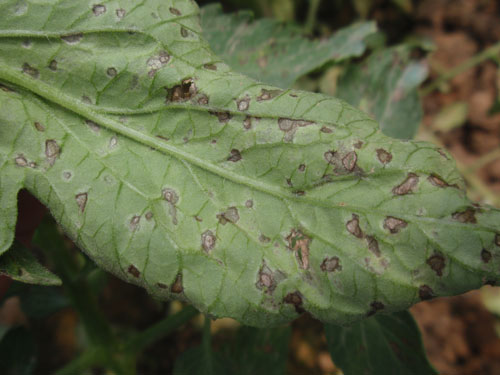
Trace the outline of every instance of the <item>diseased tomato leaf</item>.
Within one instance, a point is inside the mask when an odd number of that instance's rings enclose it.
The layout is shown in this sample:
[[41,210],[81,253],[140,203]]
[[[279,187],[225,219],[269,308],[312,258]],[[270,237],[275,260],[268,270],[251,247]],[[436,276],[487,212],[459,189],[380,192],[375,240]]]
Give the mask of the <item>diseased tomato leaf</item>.
[[426,298],[460,293],[498,280],[500,237],[500,211],[474,205],[465,197],[464,184],[448,154],[429,143],[394,140],[383,135],[374,120],[341,100],[322,95],[272,87],[231,71],[211,50],[201,34],[196,3],[186,0],[111,1],[104,3],[65,0],[38,2],[8,0],[0,3],[0,253],[12,245],[18,189],[26,188],[45,204],[65,231],[97,264],[125,280],[144,287],[155,297],[184,299],[211,316],[230,316],[248,325],[267,326],[291,320],[306,310],[325,322],[350,323],[380,311],[398,311]]

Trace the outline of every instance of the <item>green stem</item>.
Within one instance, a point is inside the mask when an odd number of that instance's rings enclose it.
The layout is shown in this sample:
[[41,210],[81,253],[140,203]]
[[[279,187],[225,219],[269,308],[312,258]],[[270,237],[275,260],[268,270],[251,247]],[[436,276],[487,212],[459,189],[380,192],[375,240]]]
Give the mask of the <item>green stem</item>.
[[211,330],[210,332],[211,324],[211,319],[206,315],[205,315],[203,331],[202,344],[203,353],[204,357],[204,365],[206,370],[205,373],[207,375],[214,375],[213,363],[211,343]]
[[489,152],[482,156],[477,160],[469,166],[467,168],[468,171],[474,172],[481,168],[487,164],[499,158],[500,158],[500,148],[495,148],[495,149]]
[[193,306],[187,306],[179,312],[171,316],[169,316],[164,319],[132,337],[124,346],[126,352],[137,354],[158,340],[164,337],[180,326],[186,323],[199,313]]
[[309,5],[308,12],[305,25],[304,27],[304,31],[306,34],[310,34],[314,31],[317,17],[317,14],[321,0],[309,0]]
[[71,375],[83,373],[86,370],[91,367],[104,362],[104,359],[100,350],[96,348],[91,348],[84,352],[61,369],[57,371],[54,375]]
[[421,94],[425,96],[429,94],[440,87],[444,83],[450,80],[458,75],[479,64],[485,61],[491,59],[497,59],[500,52],[500,42],[475,55],[461,64],[455,67],[443,74],[431,83],[425,87],[421,90]]

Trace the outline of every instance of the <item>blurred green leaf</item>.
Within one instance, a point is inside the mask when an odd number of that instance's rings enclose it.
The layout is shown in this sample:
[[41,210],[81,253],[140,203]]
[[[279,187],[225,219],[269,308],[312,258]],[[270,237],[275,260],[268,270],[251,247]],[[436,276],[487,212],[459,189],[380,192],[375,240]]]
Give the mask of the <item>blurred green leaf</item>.
[[468,111],[468,106],[466,102],[455,102],[443,108],[435,117],[432,126],[433,130],[437,131],[446,132],[462,126],[466,122]]
[[62,294],[62,290],[57,287],[25,284],[20,282],[13,282],[5,296],[7,298],[14,296],[19,296],[21,303],[21,307],[23,311],[28,317],[37,319],[39,318],[43,318],[70,305],[69,300]]
[[[226,343],[222,350],[225,359],[229,374],[248,375],[260,374],[273,375],[285,375],[286,363],[288,356],[288,348],[291,331],[290,326],[286,326],[269,329],[260,329],[248,327],[243,327],[239,329],[234,340]],[[246,365],[241,366],[242,362]]]
[[8,331],[0,342],[0,369],[2,375],[29,375],[33,373],[35,366],[35,344],[34,339],[30,332],[24,327],[15,327]]
[[0,256],[0,273],[8,276],[17,281],[30,284],[49,285],[61,285],[61,281],[59,277],[52,273],[40,264],[32,252],[20,244],[16,242],[8,252]]
[[381,51],[370,56],[364,63],[349,65],[338,83],[335,95],[369,114],[380,123],[380,127],[385,134],[394,138],[409,139],[413,137],[422,119],[422,112],[421,103],[417,89],[426,78],[428,73],[427,67],[424,63],[411,59],[412,46],[402,45]]
[[408,311],[386,315],[379,315],[349,326],[343,327],[325,323],[325,331],[329,350],[335,364],[339,366],[345,375],[426,375],[437,374],[427,360],[417,325]]
[[[244,375],[264,374],[269,375],[284,375],[288,356],[288,345],[291,332],[290,325],[271,329],[260,329],[249,327],[241,327],[232,340],[226,340],[220,352],[212,352],[213,374]],[[186,351],[177,361],[175,365],[174,375],[197,374],[204,374],[207,370],[201,345]]]
[[366,48],[365,38],[376,31],[376,25],[372,22],[358,23],[342,29],[326,40],[310,40],[301,35],[301,29],[291,24],[284,24],[272,19],[265,19],[253,20],[252,13],[243,11],[233,14],[224,14],[219,4],[214,4],[201,8],[201,18],[203,33],[214,52],[236,71],[243,73],[260,81],[278,86],[282,88],[288,88],[300,77],[323,66],[329,62],[339,62],[363,54]]

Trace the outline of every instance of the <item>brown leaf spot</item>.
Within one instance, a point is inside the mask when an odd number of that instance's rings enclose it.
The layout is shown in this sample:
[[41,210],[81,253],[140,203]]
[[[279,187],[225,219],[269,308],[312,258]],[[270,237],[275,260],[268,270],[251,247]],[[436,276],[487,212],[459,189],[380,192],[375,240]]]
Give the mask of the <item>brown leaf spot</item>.
[[272,272],[264,263],[259,271],[257,280],[256,285],[256,287],[261,290],[265,289],[267,292],[271,292],[276,288],[276,284]]
[[245,111],[249,109],[250,102],[250,98],[249,97],[245,97],[236,101],[236,104],[239,111]]
[[192,79],[185,79],[182,83],[171,88],[167,89],[167,95],[166,99],[167,103],[170,102],[183,102],[188,100],[192,98],[197,92],[197,88]]
[[363,147],[363,142],[360,140],[358,141],[357,142],[353,144],[353,147],[357,149],[361,149],[362,145]]
[[179,198],[179,197],[175,190],[174,190],[170,188],[166,188],[162,190],[162,195],[165,200],[170,203],[174,205],[178,202]]
[[200,105],[208,105],[209,103],[209,99],[207,95],[203,94],[198,97],[197,102]]
[[105,13],[106,13],[106,6],[101,4],[96,4],[92,6],[92,11],[95,16],[99,16]]
[[[148,59],[146,63],[150,70],[148,72],[148,76],[152,78],[153,77],[154,77],[157,71],[167,64],[170,60],[170,55],[165,51],[160,51],[158,55],[153,56]],[[186,79],[183,83],[187,81]],[[167,98],[168,100],[168,95]]]
[[325,126],[324,126],[319,130],[324,133],[329,134],[333,132],[333,130]]
[[428,300],[434,297],[434,293],[432,289],[432,288],[427,285],[421,285],[419,288],[419,297],[422,301],[424,300]]
[[45,127],[39,122],[34,122],[34,126],[37,131],[41,132],[45,131]]
[[305,311],[302,306],[303,302],[301,293],[297,291],[296,292],[290,293],[286,295],[284,299],[284,303],[293,305],[297,313],[300,314],[304,313]]
[[391,162],[393,157],[392,154],[385,150],[380,148],[376,150],[378,160],[383,164],[387,164]]
[[300,172],[304,172],[306,168],[305,164],[300,164],[298,168],[299,173]]
[[212,115],[217,116],[218,119],[220,123],[227,123],[232,117],[232,115],[228,112],[218,112],[210,111],[209,113]]
[[367,314],[367,316],[371,316],[375,314],[379,311],[383,310],[385,307],[385,306],[382,302],[376,301],[375,301],[370,304],[371,309],[370,310]]
[[176,279],[172,285],[170,290],[171,290],[172,293],[178,294],[183,292],[182,278],[182,274],[178,274],[176,278]]
[[75,194],[75,199],[78,206],[81,212],[83,213],[85,210],[88,198],[88,194],[86,193],[80,193],[76,195]]
[[342,163],[345,169],[349,171],[353,171],[355,169],[357,160],[357,156],[356,152],[352,151],[343,156]]
[[250,199],[245,202],[245,206],[248,208],[252,208],[253,206],[253,200]]
[[388,216],[384,221],[384,228],[388,230],[393,234],[397,233],[402,229],[407,227],[407,222],[401,219],[396,218],[391,216]]
[[292,229],[290,233],[286,238],[287,243],[287,247],[291,250],[296,252],[297,260],[298,258],[300,268],[305,269],[309,269],[309,247],[311,239],[300,231],[301,230]]
[[377,257],[380,257],[381,255],[378,242],[373,236],[366,236],[366,240],[368,245],[368,249]]
[[160,282],[156,284],[158,288],[163,289],[168,289],[168,286],[166,284],[162,283],[160,283]]
[[324,259],[320,266],[320,269],[324,272],[331,272],[340,271],[342,270],[342,266],[340,264],[340,260],[338,257],[334,256],[328,258],[328,257]]
[[181,36],[184,38],[188,37],[189,34],[188,33],[187,29],[186,29],[183,27],[181,27],[180,32]]
[[87,104],[93,104],[91,99],[87,95],[83,95],[81,99],[82,101],[83,102]]
[[130,222],[129,226],[131,231],[133,231],[137,230],[138,227],[140,222],[141,217],[137,215],[136,215],[134,216],[133,216]]
[[500,234],[496,234],[494,240],[495,245],[500,247]]
[[303,127],[314,124],[314,122],[307,121],[301,120],[295,120],[287,118],[279,118],[278,121],[278,125],[279,129],[285,133],[284,141],[286,142],[290,142],[293,138],[297,128],[299,127]]
[[45,153],[47,160],[51,166],[54,165],[54,164],[60,153],[60,148],[56,141],[49,139],[51,140],[46,140],[45,145]]
[[215,64],[207,63],[209,64],[204,64],[204,68],[210,70],[215,71],[217,70],[217,66]]
[[138,278],[140,276],[140,272],[134,265],[130,265],[128,268],[128,272],[133,276],[136,278]]
[[242,158],[240,151],[236,149],[232,149],[231,151],[231,155],[227,158],[227,160],[233,162],[237,162],[241,160]]
[[243,126],[245,130],[247,130],[251,129],[252,125],[252,118],[249,116],[248,116],[244,119],[243,124]]
[[35,79],[39,78],[39,70],[31,66],[27,63],[24,63],[22,67],[22,69],[23,73],[28,75]]
[[353,235],[358,238],[363,238],[363,236],[364,236],[359,224],[359,216],[355,214],[352,214],[352,219],[346,223],[346,227],[347,231]]
[[491,252],[485,249],[482,249],[481,254],[481,258],[484,263],[489,263],[492,258],[492,256]]
[[432,270],[434,270],[437,275],[441,277],[443,274],[443,270],[445,267],[445,261],[444,257],[440,254],[435,254],[431,256],[431,257],[427,259],[426,263],[430,266]]
[[153,218],[154,214],[153,216],[153,213],[150,211],[146,213],[145,216],[146,220],[149,221]]
[[99,133],[100,129],[100,126],[94,122],[90,120],[85,120],[86,124],[90,127],[90,129],[96,133]]
[[216,215],[216,216],[221,224],[224,225],[228,222],[234,223],[238,222],[239,218],[240,218],[239,215],[238,211],[236,207],[230,207],[225,211],[223,212]]
[[83,33],[73,33],[75,34],[70,34],[62,36],[61,37],[62,40],[66,43],[70,45],[73,45],[79,43],[83,37]]
[[172,7],[169,8],[170,13],[176,16],[181,16],[181,12],[176,8]]
[[409,173],[407,177],[401,184],[397,186],[392,189],[393,194],[398,195],[405,195],[414,191],[417,186],[419,181],[419,177],[415,174],[413,173]]
[[325,161],[330,164],[335,165],[336,153],[335,151],[331,150],[324,153],[324,157]]
[[16,165],[20,167],[26,167],[28,164],[28,162],[26,158],[22,155],[18,155],[14,160]]
[[210,230],[206,230],[201,236],[201,242],[203,250],[207,253],[209,253],[215,246],[216,242],[216,238],[214,234]]
[[107,68],[106,74],[110,77],[115,77],[117,75],[117,71],[114,67],[111,67]]
[[116,16],[120,19],[122,19],[126,14],[126,10],[122,9],[124,8],[119,8],[117,9],[116,10]]
[[473,224],[477,223],[477,220],[475,216],[476,210],[470,207],[465,210],[466,211],[452,213],[452,217],[453,219],[462,223],[473,223]]
[[52,60],[51,60],[48,66],[48,68],[52,71],[57,71],[57,64],[58,64],[56,60],[54,59]]
[[268,243],[272,240],[271,239],[263,234],[262,233],[259,237],[259,241],[263,243]]
[[274,98],[279,95],[284,91],[280,90],[272,90],[262,89],[260,94],[261,95],[257,96],[257,101],[266,101]]

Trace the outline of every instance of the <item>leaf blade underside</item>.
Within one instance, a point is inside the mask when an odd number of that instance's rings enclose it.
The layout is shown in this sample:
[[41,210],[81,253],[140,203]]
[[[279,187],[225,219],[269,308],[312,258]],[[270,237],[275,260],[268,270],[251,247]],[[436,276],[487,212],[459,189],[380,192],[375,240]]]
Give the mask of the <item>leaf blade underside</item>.
[[123,279],[142,286],[156,297],[186,299],[199,309],[215,316],[229,316],[249,325],[266,326],[290,320],[307,310],[323,321],[348,323],[380,311],[397,311],[428,297],[459,293],[497,279],[499,262],[498,211],[485,207],[474,207],[466,198],[461,179],[448,155],[429,143],[396,141],[381,134],[376,123],[344,102],[331,97],[292,90],[280,90],[234,73],[212,53],[200,35],[198,9],[193,2],[148,0],[139,5],[131,1],[89,2],[49,1],[45,4],[5,2],[0,5],[0,84],[0,215],[0,251],[5,252],[12,241],[17,191],[24,186],[47,206],[69,236],[100,265]]

